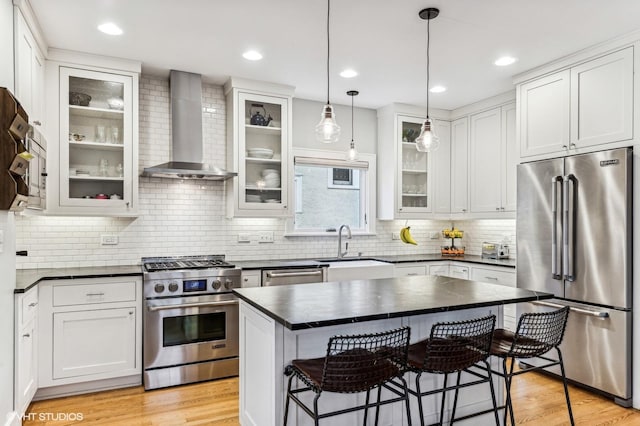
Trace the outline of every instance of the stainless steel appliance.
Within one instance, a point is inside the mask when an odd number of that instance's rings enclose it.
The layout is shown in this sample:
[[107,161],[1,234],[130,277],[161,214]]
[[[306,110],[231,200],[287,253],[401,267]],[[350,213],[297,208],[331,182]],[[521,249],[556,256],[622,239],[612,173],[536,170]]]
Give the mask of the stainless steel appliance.
[[569,305],[571,309],[564,340],[561,346],[567,377],[573,381],[612,396],[617,404],[630,407],[632,394],[631,382],[632,266],[631,248],[632,236],[632,149],[625,148],[518,165],[517,182],[518,203],[517,208],[517,287],[553,293],[558,298],[519,307],[520,311],[536,311]]
[[143,350],[144,366],[143,379],[145,390],[238,375],[239,335],[239,319],[238,300],[230,291],[241,286],[240,269],[224,261],[224,255],[200,256],[142,258],[143,287],[145,302]]
[[262,272],[262,286],[269,286],[312,283],[326,281],[326,267],[315,267],[313,268],[281,269],[264,269]]
[[508,245],[499,243],[495,243],[483,242],[482,247],[482,258],[500,259],[504,259],[509,258],[509,250],[510,250]]

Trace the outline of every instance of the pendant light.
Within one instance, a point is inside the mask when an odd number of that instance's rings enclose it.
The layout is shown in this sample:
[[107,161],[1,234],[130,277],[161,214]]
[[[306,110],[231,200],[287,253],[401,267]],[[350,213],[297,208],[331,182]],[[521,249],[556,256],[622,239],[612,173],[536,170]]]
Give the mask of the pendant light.
[[416,149],[421,152],[431,152],[436,150],[439,146],[439,139],[435,131],[435,127],[433,122],[429,117],[429,70],[430,66],[429,55],[430,35],[429,31],[430,21],[438,16],[440,10],[436,8],[427,8],[420,11],[419,14],[420,18],[427,21],[427,70],[426,74],[427,112],[426,118],[422,125],[420,134],[416,139]]
[[354,162],[354,161],[358,160],[358,152],[355,147],[354,136],[353,138],[354,132],[354,97],[360,93],[355,90],[351,90],[347,92],[347,95],[351,96],[352,101],[351,110],[351,138],[350,147],[347,152],[346,156],[346,160],[350,162]]
[[335,115],[329,99],[329,94],[330,82],[329,78],[330,74],[329,69],[330,47],[329,27],[330,17],[330,0],[327,0],[327,103],[324,107],[321,115],[321,119],[318,125],[316,125],[315,130],[317,140],[324,143],[333,143],[338,141],[340,134],[340,128],[335,119]]

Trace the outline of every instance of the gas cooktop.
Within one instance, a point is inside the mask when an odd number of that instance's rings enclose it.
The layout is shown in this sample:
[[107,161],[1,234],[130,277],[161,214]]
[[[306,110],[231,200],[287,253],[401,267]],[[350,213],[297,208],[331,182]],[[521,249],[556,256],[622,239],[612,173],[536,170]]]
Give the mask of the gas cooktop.
[[164,257],[143,257],[142,262],[145,272],[151,272],[181,270],[200,269],[233,268],[235,265],[229,263],[224,260],[225,255],[206,255],[204,256],[186,256]]

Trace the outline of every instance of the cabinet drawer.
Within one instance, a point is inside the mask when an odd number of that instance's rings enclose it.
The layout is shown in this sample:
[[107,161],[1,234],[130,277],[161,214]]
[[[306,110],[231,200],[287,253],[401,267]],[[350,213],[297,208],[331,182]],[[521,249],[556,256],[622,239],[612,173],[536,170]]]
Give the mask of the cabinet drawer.
[[469,268],[467,267],[459,266],[455,266],[451,265],[449,269],[449,276],[454,278],[467,279],[469,278]]
[[396,267],[395,270],[394,276],[397,277],[413,276],[420,275],[426,275],[426,268],[423,264],[422,266],[410,266]]
[[449,274],[449,266],[448,264],[446,265],[430,265],[428,271],[429,271],[429,275],[442,276],[448,276]]
[[242,271],[241,275],[242,279],[241,285],[243,288],[248,287],[261,287],[261,270],[252,270],[250,271]]
[[507,271],[501,271],[490,269],[480,268],[472,267],[471,279],[477,281],[492,283],[514,287],[516,286],[516,277],[515,272]]
[[54,285],[53,290],[53,306],[62,306],[90,304],[136,301],[136,283],[134,279],[129,281],[103,282],[96,284],[81,283],[75,284]]
[[36,316],[38,301],[38,294],[37,287],[36,287],[26,293],[22,298],[21,311],[21,325],[25,325],[30,321]]

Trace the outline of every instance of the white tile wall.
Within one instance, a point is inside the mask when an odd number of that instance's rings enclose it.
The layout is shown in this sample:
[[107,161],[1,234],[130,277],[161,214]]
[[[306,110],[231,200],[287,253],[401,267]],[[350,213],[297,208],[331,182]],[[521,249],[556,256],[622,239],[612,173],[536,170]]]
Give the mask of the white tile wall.
[[[17,257],[17,269],[33,268],[82,266],[126,265],[139,263],[141,257],[196,254],[226,254],[228,259],[237,260],[327,257],[337,254],[336,237],[302,237],[284,238],[284,221],[279,219],[226,219],[224,184],[210,181],[185,181],[151,178],[139,178],[139,218],[125,218],[18,216],[16,220],[17,241],[15,250],[29,250],[29,257]],[[139,169],[170,161],[171,133],[168,79],[142,75],[140,83]],[[449,221],[410,221],[412,234],[420,245],[414,246],[391,239],[391,234],[404,226],[404,221],[377,222],[377,236],[354,237],[350,242],[349,254],[361,252],[365,255],[385,255],[439,252],[439,247],[448,241],[441,239],[429,240],[429,232],[452,226]],[[204,84],[203,89],[203,107],[216,109],[203,115],[204,160],[213,164],[225,164],[226,153],[225,102],[222,86]],[[455,225],[466,232],[463,243],[470,254],[480,254],[480,244],[485,240],[502,241],[503,236],[509,236],[515,245],[515,221],[485,221],[460,222]],[[237,243],[237,234],[253,231],[274,231],[275,243]],[[113,246],[100,246],[101,234],[118,235],[120,244]]]

